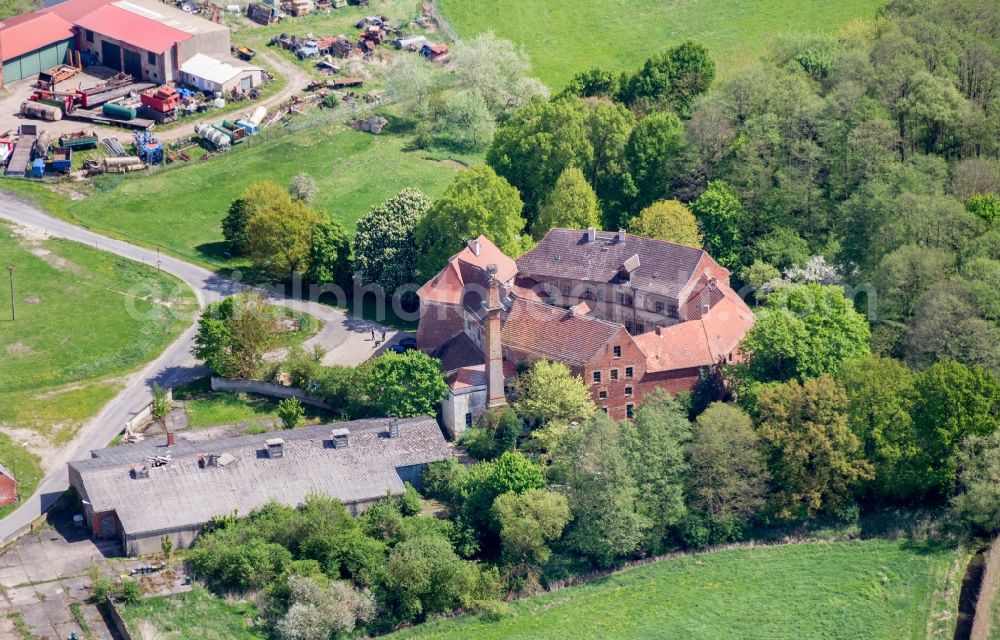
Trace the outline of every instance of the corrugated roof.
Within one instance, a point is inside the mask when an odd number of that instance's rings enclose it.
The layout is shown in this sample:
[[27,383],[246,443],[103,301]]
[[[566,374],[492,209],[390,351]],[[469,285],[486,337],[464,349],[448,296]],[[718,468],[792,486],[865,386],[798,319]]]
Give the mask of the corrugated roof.
[[562,362],[572,366],[582,366],[591,361],[612,339],[625,331],[623,326],[542,303],[513,298],[502,331],[502,341],[504,348],[510,348],[527,355]]
[[0,48],[5,61],[12,59],[63,40],[72,39],[74,35],[71,24],[59,16],[46,13],[34,13],[18,16],[4,21],[0,31]]
[[238,67],[227,62],[202,53],[198,53],[190,58],[181,65],[180,70],[185,73],[220,85],[246,72],[260,70],[260,67],[242,66]]
[[619,241],[617,233],[597,232],[595,241],[589,241],[587,231],[554,228],[550,230],[534,249],[517,259],[518,271],[526,276],[547,280],[569,279],[600,283],[608,283],[614,281],[624,266],[632,268],[630,283],[639,290],[652,292],[676,300],[695,274],[699,263],[707,254],[702,250],[658,240],[626,234],[624,241]]
[[[272,459],[262,452],[273,433],[194,443],[179,438],[175,446],[167,448],[163,442],[147,442],[95,451],[91,459],[72,462],[68,465],[79,473],[87,499],[95,512],[114,511],[128,535],[200,525],[215,516],[237,511],[242,516],[272,500],[292,506],[302,503],[310,492],[321,492],[346,502],[366,501],[402,492],[404,486],[395,469],[445,459],[454,455],[435,420],[428,417],[400,420],[399,438],[388,438],[389,419],[365,420],[282,431],[284,456]],[[143,467],[145,456],[162,456],[169,452],[172,460],[164,466],[149,468],[149,478],[132,479],[128,473],[131,466]],[[235,459],[223,467],[198,467],[198,454],[229,454]],[[350,445],[345,448],[331,448],[331,426],[350,429]]]
[[113,0],[67,0],[55,5],[40,10],[39,13],[49,13],[57,15],[70,23],[74,23],[80,18],[91,13],[102,6],[109,4]]
[[163,53],[176,43],[190,39],[190,34],[114,5],[104,5],[92,12],[77,19],[76,24],[82,28],[87,29],[147,51],[155,53]]

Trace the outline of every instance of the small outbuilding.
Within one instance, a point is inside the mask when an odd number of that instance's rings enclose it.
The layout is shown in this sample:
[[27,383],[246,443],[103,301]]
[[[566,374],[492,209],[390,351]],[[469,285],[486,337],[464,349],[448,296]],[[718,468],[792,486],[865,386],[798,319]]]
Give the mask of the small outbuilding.
[[261,67],[247,66],[238,66],[211,56],[199,53],[183,63],[180,69],[180,78],[181,82],[195,87],[202,91],[227,93],[235,89],[246,91],[258,87],[262,84],[263,74]]
[[6,506],[16,503],[18,499],[18,483],[12,472],[6,467],[0,464],[0,507]]

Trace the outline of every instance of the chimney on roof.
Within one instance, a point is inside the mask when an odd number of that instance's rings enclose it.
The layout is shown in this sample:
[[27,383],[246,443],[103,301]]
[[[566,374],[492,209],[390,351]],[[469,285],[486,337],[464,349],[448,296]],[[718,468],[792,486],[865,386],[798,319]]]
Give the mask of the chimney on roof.
[[588,227],[587,232],[587,236],[588,242],[592,242],[596,241],[597,236],[595,227]]
[[350,433],[348,429],[342,427],[340,428],[336,428],[331,431],[331,435],[334,449],[338,449],[349,447],[349,437]]
[[481,252],[481,247],[480,243],[478,239],[468,240],[468,246],[474,255],[475,257],[479,257]]
[[661,325],[656,325],[655,330],[655,332],[657,336],[661,336],[664,327]]
[[176,446],[175,432],[168,430],[166,433],[166,447],[172,447]]
[[398,438],[400,433],[399,428],[399,421],[398,417],[392,417],[389,427],[389,438]]
[[283,452],[284,440],[281,438],[272,438],[265,441],[269,458],[278,458],[283,457]]
[[626,236],[626,230],[622,228],[621,227],[618,231],[617,238],[618,242],[625,242]]
[[485,368],[487,391],[487,407],[503,406],[506,402],[504,387],[503,358],[501,312],[503,308],[501,302],[500,282],[497,276],[497,266],[492,264],[487,267],[489,275],[489,287],[484,324],[484,336]]

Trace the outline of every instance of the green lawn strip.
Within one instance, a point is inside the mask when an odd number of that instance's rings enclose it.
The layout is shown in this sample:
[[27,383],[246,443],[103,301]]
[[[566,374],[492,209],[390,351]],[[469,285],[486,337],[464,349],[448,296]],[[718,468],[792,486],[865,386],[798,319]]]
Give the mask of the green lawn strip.
[[8,178],[0,177],[0,197],[5,192],[32,202],[51,213],[60,217],[66,218],[71,201],[67,197],[52,190],[46,183],[36,180],[31,180],[20,178]]
[[764,640],[823,638],[870,640],[924,639],[935,596],[956,554],[954,549],[899,541],[869,540],[738,549],[665,560],[624,571],[603,579],[512,603],[510,615],[492,623],[476,615],[428,623],[388,636],[394,638],[558,639],[649,638]]
[[83,635],[86,640],[93,640],[94,636],[82,610],[82,605],[78,602],[74,602],[69,605],[70,610],[80,629]]
[[228,258],[220,226],[230,203],[253,181],[271,180],[286,186],[297,173],[307,172],[317,181],[318,191],[314,205],[326,210],[352,230],[357,219],[369,209],[406,187],[415,186],[436,198],[461,167],[451,163],[426,159],[424,152],[404,150],[408,139],[395,135],[373,135],[356,131],[334,121],[286,134],[264,134],[218,158],[196,164],[177,165],[154,174],[106,177],[97,183],[98,193],[70,205],[68,213],[86,226],[151,246],[157,246],[184,259],[218,268],[240,267],[245,261]]
[[52,435],[52,431],[89,417],[114,391],[114,377],[124,375],[158,355],[190,322],[190,313],[196,305],[190,291],[178,280],[153,268],[64,239],[21,238],[7,223],[0,223],[0,252],[5,262],[14,265],[16,321],[11,322],[8,282],[0,283],[0,319],[3,323],[0,344],[0,424],[35,428]]
[[596,66],[615,72],[634,70],[651,54],[690,39],[706,45],[716,62],[721,76],[726,77],[751,64],[767,50],[767,44],[780,34],[798,32],[835,33],[840,27],[857,18],[871,18],[886,2],[882,0],[767,0],[636,0],[626,3],[615,0],[551,0],[547,2],[516,2],[512,0],[438,0],[442,14],[459,35],[466,38],[490,30],[524,48],[532,59],[533,74],[558,92],[575,73]]
[[149,598],[123,608],[123,616],[131,634],[135,637],[147,637],[142,629],[150,627],[158,633],[157,637],[172,638],[197,638],[201,640],[261,640],[268,637],[263,629],[248,626],[247,621],[258,616],[256,609],[251,603],[243,601],[232,603],[212,595],[197,585],[191,591],[173,596]]
[[[39,457],[16,443],[7,435],[0,431],[0,463],[13,473],[19,484],[18,491],[21,499],[25,499],[33,494],[43,474],[41,469]],[[17,508],[19,503],[0,507],[0,518],[2,518]]]
[[20,640],[34,640],[35,636],[31,632],[30,628],[27,624],[23,616],[20,612],[15,611],[6,615],[13,622],[15,629],[19,636]]
[[[175,388],[173,394],[175,400],[183,401],[188,419],[188,423],[191,428],[203,428],[231,424],[247,423],[256,424],[278,418],[277,411],[278,399],[254,394],[243,393],[211,392],[208,378],[202,378],[184,386]],[[329,412],[304,404],[307,425],[334,421]]]

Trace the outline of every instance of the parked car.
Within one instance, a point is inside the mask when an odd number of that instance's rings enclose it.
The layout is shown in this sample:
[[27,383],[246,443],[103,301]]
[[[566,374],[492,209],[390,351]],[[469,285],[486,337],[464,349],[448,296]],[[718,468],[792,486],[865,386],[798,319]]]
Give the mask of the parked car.
[[318,57],[320,53],[317,43],[313,40],[308,40],[304,42],[297,44],[292,47],[292,52],[301,60],[309,58]]
[[402,339],[397,343],[390,346],[389,350],[400,354],[405,353],[408,351],[417,349],[416,339],[411,337],[407,337]]

